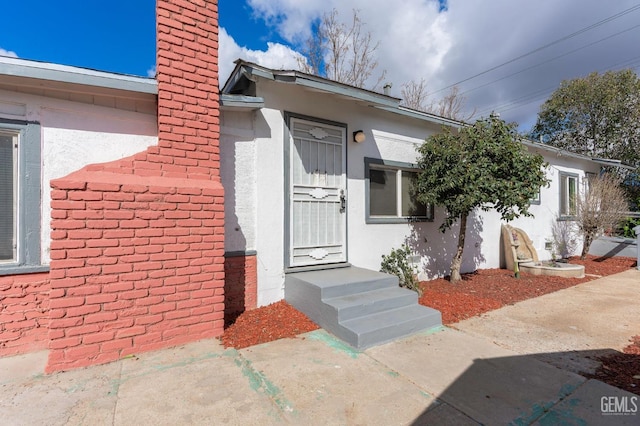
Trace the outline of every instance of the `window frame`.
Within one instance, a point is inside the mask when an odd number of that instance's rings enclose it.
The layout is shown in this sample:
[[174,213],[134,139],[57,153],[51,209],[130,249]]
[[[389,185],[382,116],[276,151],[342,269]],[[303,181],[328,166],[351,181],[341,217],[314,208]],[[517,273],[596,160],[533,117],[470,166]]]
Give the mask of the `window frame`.
[[541,188],[540,188],[537,193],[535,197],[531,198],[529,201],[530,205],[541,205]]
[[[580,190],[580,177],[578,173],[563,172],[559,172],[559,203],[558,216],[559,220],[575,220],[577,213],[577,197]],[[573,200],[573,214],[571,214],[571,201],[569,198],[569,179],[575,179],[575,193],[576,199]],[[565,213],[565,207],[567,208]]]
[[17,149],[17,170],[15,209],[15,219],[17,223],[15,228],[16,256],[14,260],[0,263],[0,276],[25,273],[44,272],[49,270],[48,266],[41,264],[41,199],[42,195],[41,170],[41,127],[39,123],[0,118],[0,129],[18,135]]
[[[432,222],[434,219],[434,209],[432,205],[426,205],[427,212],[427,216],[401,216],[402,206],[402,171],[414,173],[418,172],[418,168],[413,164],[405,162],[401,162],[378,159],[365,157],[365,220],[366,224],[393,223],[426,222]],[[376,170],[390,170],[396,172],[396,199],[395,203],[396,209],[396,216],[386,215],[371,215],[370,171],[371,169]]]

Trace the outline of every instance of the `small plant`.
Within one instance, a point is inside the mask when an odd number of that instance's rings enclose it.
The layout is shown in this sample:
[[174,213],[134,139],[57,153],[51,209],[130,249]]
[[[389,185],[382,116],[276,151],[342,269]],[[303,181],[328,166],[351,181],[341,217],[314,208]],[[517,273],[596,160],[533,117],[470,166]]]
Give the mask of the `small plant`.
[[421,291],[415,269],[410,263],[409,258],[412,253],[410,248],[405,243],[403,246],[397,249],[393,249],[389,255],[382,255],[381,270],[379,271],[398,276],[400,286],[415,291],[421,296]]
[[627,217],[623,222],[621,226],[621,236],[625,238],[630,238],[634,239],[636,236],[634,229],[635,227],[640,225],[640,218]]
[[574,254],[578,246],[578,242],[576,237],[577,231],[576,227],[573,221],[560,219],[556,216],[552,223],[553,246],[552,253],[552,260],[556,261],[558,257],[565,259]]

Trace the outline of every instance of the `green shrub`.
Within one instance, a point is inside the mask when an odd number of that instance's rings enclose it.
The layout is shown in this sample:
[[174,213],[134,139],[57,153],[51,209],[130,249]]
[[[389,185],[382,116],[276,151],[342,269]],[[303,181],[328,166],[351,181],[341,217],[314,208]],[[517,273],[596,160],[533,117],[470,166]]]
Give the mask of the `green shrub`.
[[421,296],[421,291],[418,279],[417,278],[415,269],[410,264],[409,258],[412,253],[410,248],[405,243],[400,249],[393,249],[389,255],[382,255],[381,271],[398,277],[400,286],[415,291]]
[[627,217],[622,223],[620,229],[621,235],[622,237],[635,239],[636,235],[633,229],[640,224],[640,218]]

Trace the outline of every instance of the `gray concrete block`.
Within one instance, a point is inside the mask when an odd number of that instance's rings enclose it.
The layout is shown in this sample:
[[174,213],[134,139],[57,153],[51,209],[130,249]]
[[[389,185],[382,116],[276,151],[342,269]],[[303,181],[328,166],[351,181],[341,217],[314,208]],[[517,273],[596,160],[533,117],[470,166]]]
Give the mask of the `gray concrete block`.
[[293,306],[305,314],[318,325],[354,347],[361,349],[384,343],[427,329],[442,325],[439,311],[420,306],[416,292],[398,287],[397,277],[379,272],[353,267],[291,273],[285,277],[285,299]]

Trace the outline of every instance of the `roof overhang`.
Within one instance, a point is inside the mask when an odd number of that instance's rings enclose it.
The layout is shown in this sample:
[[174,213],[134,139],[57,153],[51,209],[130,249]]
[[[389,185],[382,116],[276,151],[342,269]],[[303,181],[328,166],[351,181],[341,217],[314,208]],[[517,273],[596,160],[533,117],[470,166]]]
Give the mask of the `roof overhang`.
[[617,167],[632,170],[636,169],[636,167],[631,165],[626,164],[618,160],[595,158],[575,153],[556,147],[526,139],[521,139],[522,144],[528,147],[542,150],[560,157],[564,156],[570,158],[596,163],[605,166]]
[[238,94],[245,93],[251,82],[257,82],[259,78],[284,83],[297,85],[310,90],[331,94],[341,98],[363,103],[369,106],[393,113],[432,123],[454,127],[461,127],[465,123],[400,106],[401,99],[387,95],[337,82],[321,77],[294,70],[274,70],[249,62],[240,59],[235,62],[236,66],[222,89],[222,94]]
[[466,125],[464,122],[458,121],[428,113],[400,106],[393,108],[386,107],[382,107],[378,106],[377,108],[390,112],[404,116],[421,120],[428,121],[433,123],[437,123],[454,128],[458,128],[462,127]]
[[253,82],[257,81],[257,77],[279,82],[299,85],[310,89],[333,94],[357,100],[384,106],[398,106],[400,99],[368,90],[355,87],[337,82],[313,75],[294,70],[274,70],[249,62],[239,60],[235,61],[236,67],[222,89],[222,93],[232,93],[243,87],[243,80],[248,80]]
[[0,56],[0,76],[4,85],[9,85],[81,92],[89,92],[96,91],[103,92],[106,90],[130,92],[151,95],[157,95],[157,83],[155,79],[93,70],[84,68]]
[[251,96],[239,95],[221,94],[220,99],[220,105],[223,110],[256,110],[264,107],[264,99],[260,97],[253,97]]

